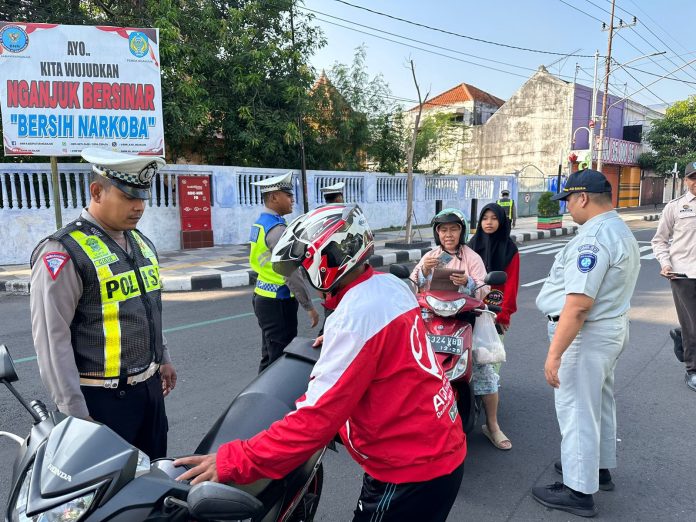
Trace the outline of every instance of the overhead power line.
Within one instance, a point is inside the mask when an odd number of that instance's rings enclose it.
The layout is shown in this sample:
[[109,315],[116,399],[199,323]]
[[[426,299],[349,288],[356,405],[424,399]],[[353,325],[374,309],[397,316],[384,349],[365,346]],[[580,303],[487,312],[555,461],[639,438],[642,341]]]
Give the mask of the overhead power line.
[[317,17],[316,19],[323,22],[350,30],[380,39],[408,47],[414,49],[420,50],[431,54],[440,56],[464,63],[488,69],[523,78],[528,78],[528,76],[508,71],[494,67],[474,62],[435,51],[396,40],[364,31],[348,26]]
[[[395,33],[387,31],[381,28],[366,25],[362,23],[335,16],[327,13],[300,6],[301,9],[320,15],[358,26],[402,39],[460,55],[471,57],[489,62],[516,68],[529,71],[536,71],[536,68],[527,67],[488,58],[468,53],[461,51],[405,36]],[[379,38],[381,35],[372,35]]]
[[[643,21],[641,25],[643,27],[664,46],[676,55],[677,53],[665,42],[656,34],[652,31],[648,25]],[[642,40],[652,48],[657,49],[655,45],[646,39],[635,27],[631,27],[632,31]],[[598,5],[591,0],[584,0],[588,3],[594,6],[604,12],[610,15],[610,12],[599,5]],[[626,10],[615,4],[617,8],[627,14],[635,20],[637,20],[636,15]],[[654,58],[649,57],[651,61],[667,72],[667,69],[663,68]],[[692,74],[685,70],[684,73],[696,81],[696,78]],[[680,65],[668,57],[666,59],[676,66]],[[687,61],[682,58],[683,63],[688,63]],[[611,0],[606,1],[611,4]],[[624,38],[631,46],[630,42]],[[693,65],[689,66],[693,69]],[[634,45],[633,47],[637,49]]]
[[415,26],[453,36],[491,45],[499,46],[522,51],[559,56],[570,56],[588,58],[594,58],[594,55],[582,55],[570,54],[563,52],[556,52],[529,48],[482,39],[436,27],[431,26],[369,8],[351,3],[344,0],[333,0],[336,2],[358,9],[366,11],[379,16],[385,17]]

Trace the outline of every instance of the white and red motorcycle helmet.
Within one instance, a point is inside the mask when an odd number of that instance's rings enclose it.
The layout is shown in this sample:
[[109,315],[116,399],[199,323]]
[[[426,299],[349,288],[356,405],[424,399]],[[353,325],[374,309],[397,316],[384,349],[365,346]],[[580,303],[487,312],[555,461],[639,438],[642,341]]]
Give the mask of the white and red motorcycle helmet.
[[374,249],[374,238],[362,210],[356,205],[331,204],[322,206],[298,217],[288,225],[272,252],[271,260],[274,271],[287,277],[298,268],[303,268],[311,285],[321,292],[329,292],[353,269],[367,262]]

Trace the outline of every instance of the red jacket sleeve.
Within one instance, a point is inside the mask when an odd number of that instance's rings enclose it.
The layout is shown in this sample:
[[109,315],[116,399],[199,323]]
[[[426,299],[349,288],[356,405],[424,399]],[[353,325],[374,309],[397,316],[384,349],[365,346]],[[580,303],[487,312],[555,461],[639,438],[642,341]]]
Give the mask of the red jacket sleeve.
[[298,409],[272,424],[267,430],[245,441],[237,440],[221,445],[218,450],[216,459],[219,482],[249,483],[263,478],[280,479],[306,461],[314,453],[329,442],[344,424],[370,384],[376,372],[377,358],[373,351],[364,349],[364,340],[357,338],[354,333],[333,331],[325,336],[322,354],[313,371],[307,391],[297,402]]
[[519,253],[515,253],[505,270],[507,277],[506,283],[502,286],[503,296],[503,301],[501,306],[502,310],[497,315],[497,322],[509,326],[511,315],[517,311],[517,297],[519,286],[519,278],[520,258]]

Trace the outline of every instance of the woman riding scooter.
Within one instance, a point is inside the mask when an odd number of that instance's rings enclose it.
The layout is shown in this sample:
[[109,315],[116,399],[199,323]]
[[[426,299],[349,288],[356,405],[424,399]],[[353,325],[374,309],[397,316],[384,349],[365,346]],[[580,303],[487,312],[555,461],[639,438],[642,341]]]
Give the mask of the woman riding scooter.
[[[467,245],[468,222],[462,212],[456,209],[449,208],[441,211],[432,219],[434,239],[438,247],[426,254],[416,266],[411,275],[411,279],[418,287],[420,291],[428,290],[433,276],[434,268],[440,268],[461,270],[461,273],[454,273],[449,277],[455,285],[459,285],[459,291],[480,299],[484,298],[490,291],[490,286],[483,286],[473,296],[473,289],[483,284],[487,271],[483,260],[479,254]],[[472,379],[473,391],[476,396],[481,398],[487,418],[486,424],[482,425],[482,432],[498,449],[507,450],[511,449],[511,443],[499,427],[497,421],[497,392],[498,375],[494,364],[474,364]],[[491,404],[493,396],[495,400],[495,405]]]

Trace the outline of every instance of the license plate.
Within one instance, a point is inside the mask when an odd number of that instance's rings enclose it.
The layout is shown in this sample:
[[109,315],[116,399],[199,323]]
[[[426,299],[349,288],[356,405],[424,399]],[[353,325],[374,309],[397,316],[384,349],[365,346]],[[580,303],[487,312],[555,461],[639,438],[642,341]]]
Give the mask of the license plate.
[[444,353],[456,355],[461,355],[463,352],[463,339],[459,337],[448,336],[444,336],[428,334],[428,338],[434,351],[438,353]]

